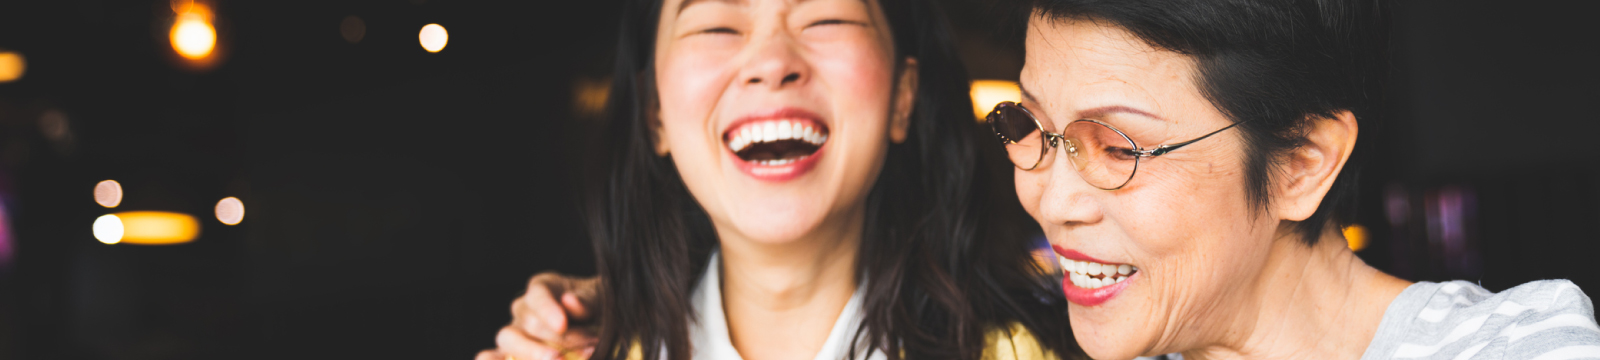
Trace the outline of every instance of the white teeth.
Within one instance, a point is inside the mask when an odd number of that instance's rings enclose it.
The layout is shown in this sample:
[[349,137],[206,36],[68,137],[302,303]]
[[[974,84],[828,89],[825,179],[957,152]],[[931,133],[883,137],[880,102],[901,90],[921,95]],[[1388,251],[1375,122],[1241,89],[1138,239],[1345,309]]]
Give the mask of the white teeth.
[[1074,286],[1086,289],[1094,289],[1119,283],[1125,280],[1134,273],[1138,271],[1137,267],[1125,264],[1116,265],[1074,260],[1058,257],[1059,262],[1069,282]]
[[808,142],[814,145],[821,146],[827,139],[827,135],[823,134],[809,124],[797,121],[782,120],[745,126],[729,134],[730,138],[727,142],[729,149],[735,152],[741,151],[753,144],[770,142],[780,140],[799,140]]

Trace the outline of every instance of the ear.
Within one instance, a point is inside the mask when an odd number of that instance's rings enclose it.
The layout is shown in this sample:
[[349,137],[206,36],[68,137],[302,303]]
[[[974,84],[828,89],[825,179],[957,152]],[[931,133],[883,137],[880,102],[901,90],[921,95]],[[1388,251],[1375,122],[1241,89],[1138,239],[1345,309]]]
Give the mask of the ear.
[[1305,143],[1290,153],[1284,164],[1283,178],[1276,184],[1277,195],[1273,202],[1273,209],[1281,220],[1302,221],[1313,215],[1349,159],[1357,141],[1358,125],[1352,112],[1346,110],[1335,113],[1333,117],[1311,119]]
[[908,57],[902,67],[898,77],[899,81],[896,85],[893,107],[889,131],[892,142],[896,144],[902,143],[906,140],[909,129],[910,116],[914,109],[918,84],[918,64],[915,58]]

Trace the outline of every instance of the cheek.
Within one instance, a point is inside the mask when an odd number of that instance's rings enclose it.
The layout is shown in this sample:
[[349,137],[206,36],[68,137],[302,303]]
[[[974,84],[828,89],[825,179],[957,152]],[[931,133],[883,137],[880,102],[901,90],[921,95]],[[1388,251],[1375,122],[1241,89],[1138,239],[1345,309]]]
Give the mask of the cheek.
[[1026,212],[1043,226],[1048,226],[1042,219],[1038,210],[1044,185],[1040,182],[1040,175],[1012,167],[1014,171],[1014,182],[1017,195]]
[[709,124],[709,120],[734,73],[724,56],[682,51],[682,55],[670,53],[658,59],[657,89],[665,89],[657,92],[660,100],[661,120],[669,133],[673,133],[678,129],[698,132]]
[[831,103],[840,111],[836,114],[845,120],[859,119],[886,122],[893,84],[894,66],[888,53],[875,49],[879,46],[862,43],[846,43],[810,48],[808,60],[813,68],[813,73]]

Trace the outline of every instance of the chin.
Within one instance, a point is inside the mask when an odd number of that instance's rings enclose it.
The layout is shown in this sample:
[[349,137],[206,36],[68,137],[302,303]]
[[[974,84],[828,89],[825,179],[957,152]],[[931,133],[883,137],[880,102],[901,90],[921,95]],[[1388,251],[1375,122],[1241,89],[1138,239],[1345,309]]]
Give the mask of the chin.
[[1104,360],[1129,359],[1144,356],[1147,342],[1144,336],[1133,329],[1123,329],[1121,324],[1130,324],[1138,321],[1121,317],[1116,317],[1120,324],[1113,324],[1090,320],[1091,316],[1106,317],[1107,314],[1087,314],[1075,308],[1069,311],[1070,320],[1075,338],[1080,346],[1090,358]]
[[825,216],[823,207],[812,204],[799,204],[783,201],[763,201],[753,206],[735,210],[731,217],[732,222],[736,229],[750,240],[761,243],[776,244],[796,241],[816,231]]

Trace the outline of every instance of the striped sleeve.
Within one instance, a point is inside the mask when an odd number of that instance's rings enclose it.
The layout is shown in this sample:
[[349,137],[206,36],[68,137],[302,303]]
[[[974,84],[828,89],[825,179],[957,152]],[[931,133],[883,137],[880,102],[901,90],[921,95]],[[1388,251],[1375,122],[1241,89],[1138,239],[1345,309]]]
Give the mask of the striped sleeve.
[[1566,280],[1548,280],[1527,283],[1496,294],[1468,282],[1418,283],[1409,288],[1391,304],[1364,359],[1600,359],[1600,327],[1596,323],[1591,301],[1577,286]]

